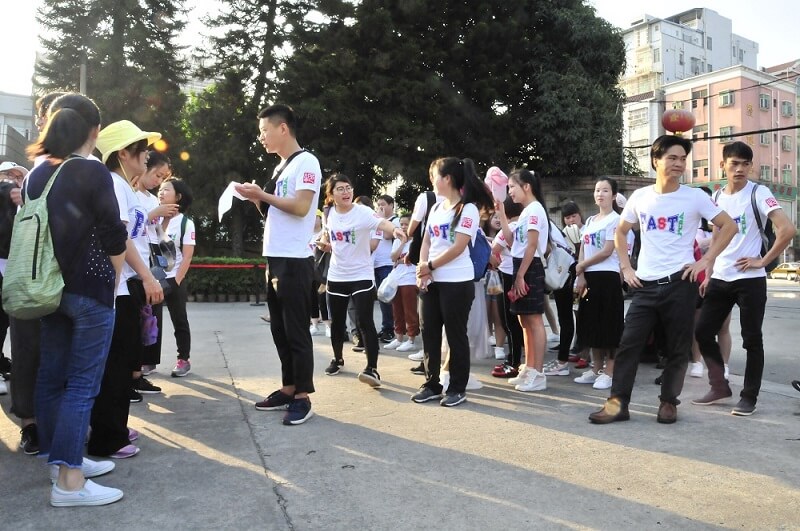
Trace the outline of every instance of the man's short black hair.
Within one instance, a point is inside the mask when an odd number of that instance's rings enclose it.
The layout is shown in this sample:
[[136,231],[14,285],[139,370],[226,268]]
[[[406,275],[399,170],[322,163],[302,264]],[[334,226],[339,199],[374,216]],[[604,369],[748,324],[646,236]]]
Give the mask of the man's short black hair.
[[725,145],[722,153],[723,161],[729,158],[734,157],[740,158],[748,162],[752,162],[753,156],[753,152],[749,145],[741,141],[737,141]]
[[382,195],[378,196],[377,201],[383,200],[384,201],[389,205],[394,205],[395,203],[394,198],[387,194]]
[[677,135],[662,135],[655,140],[651,147],[651,167],[655,170],[656,168],[654,160],[657,159],[661,159],[668,150],[672,147],[678,145],[684,148],[686,155],[690,154],[692,147],[692,141]]
[[296,136],[296,118],[294,110],[290,106],[282,104],[275,104],[261,110],[258,114],[258,118],[261,119],[265,118],[274,123],[285,123],[293,136]]

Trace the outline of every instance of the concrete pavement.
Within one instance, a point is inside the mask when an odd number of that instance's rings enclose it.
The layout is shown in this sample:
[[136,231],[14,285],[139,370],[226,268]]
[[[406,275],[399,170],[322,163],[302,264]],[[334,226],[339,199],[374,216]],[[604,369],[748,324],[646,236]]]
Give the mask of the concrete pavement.
[[[766,382],[754,417],[732,417],[727,406],[696,407],[688,402],[706,391],[705,380],[687,378],[676,425],[657,425],[658,389],[652,382],[659,371],[642,364],[631,406],[632,421],[605,426],[590,425],[586,415],[601,405],[608,392],[573,383],[571,377],[549,377],[547,392],[523,393],[488,375],[494,360],[479,360],[472,368],[485,387],[468,393],[468,402],[456,408],[441,408],[437,403],[413,404],[408,398],[423,380],[408,371],[412,365],[401,352],[382,351],[379,369],[385,385],[376,391],[356,380],[365,356],[345,350],[345,369],[334,378],[322,374],[332,353],[326,337],[315,337],[317,393],[311,396],[316,416],[303,426],[283,427],[280,412],[257,412],[252,404],[279,386],[279,366],[268,326],[257,317],[265,310],[245,303],[193,303],[188,306],[193,335],[192,373],[184,379],[169,378],[175,344],[166,330],[160,371],[149,378],[165,390],[131,406],[130,426],[141,432],[139,456],[116,462],[117,469],[97,482],[123,489],[126,497],[111,506],[95,508],[50,508],[48,474],[40,461],[18,452],[19,430],[9,415],[10,397],[0,397],[5,416],[0,415],[0,529],[262,529],[266,530],[381,529],[787,529],[800,529],[800,395],[787,384],[800,376],[800,370]],[[800,328],[783,321],[767,321],[764,335],[768,351],[797,352]],[[731,377],[735,396],[741,388],[741,375]],[[734,335],[734,359],[744,359],[741,349]]]

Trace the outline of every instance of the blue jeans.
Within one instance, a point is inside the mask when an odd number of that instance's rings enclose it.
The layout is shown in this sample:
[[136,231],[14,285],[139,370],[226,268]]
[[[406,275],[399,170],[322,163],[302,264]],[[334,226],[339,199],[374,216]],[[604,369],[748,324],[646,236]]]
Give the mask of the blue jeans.
[[62,464],[72,468],[79,468],[83,460],[83,454],[90,416],[95,397],[99,391],[111,339],[114,321],[114,310],[91,298],[64,292],[58,311],[41,319],[41,358],[35,392],[36,413],[39,437],[40,455],[48,455],[48,464]]
[[[394,329],[394,320],[392,306],[390,303],[379,302],[382,317],[381,328],[381,332],[389,332],[393,333]],[[377,289],[393,269],[393,266],[390,265],[386,266],[381,266],[374,269],[375,277],[375,287]]]

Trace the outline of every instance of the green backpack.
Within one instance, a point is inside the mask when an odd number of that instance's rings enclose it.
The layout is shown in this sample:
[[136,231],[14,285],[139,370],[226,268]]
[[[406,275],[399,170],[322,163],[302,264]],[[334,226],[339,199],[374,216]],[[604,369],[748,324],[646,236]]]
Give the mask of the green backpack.
[[31,200],[26,191],[25,202],[15,217],[8,259],[3,280],[2,298],[3,308],[7,314],[19,319],[36,319],[50,314],[56,311],[60,305],[64,284],[59,264],[56,259],[48,221],[47,196],[66,160],[56,170],[46,185],[40,197]]

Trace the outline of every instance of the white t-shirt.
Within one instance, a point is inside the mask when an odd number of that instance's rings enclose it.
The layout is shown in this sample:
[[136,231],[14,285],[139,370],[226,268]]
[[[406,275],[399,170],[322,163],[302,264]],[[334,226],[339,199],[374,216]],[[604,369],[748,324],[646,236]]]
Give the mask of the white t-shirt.
[[[141,191],[136,191],[137,198],[142,206],[147,212],[149,214],[155,208],[159,206],[159,201],[157,197],[149,192]],[[160,220],[159,219],[155,219],[147,222],[147,229],[148,239],[150,243],[157,243],[158,239],[157,226]]]
[[336,282],[345,282],[363,280],[374,280],[374,272],[370,249],[370,232],[378,226],[383,218],[364,205],[354,204],[352,209],[348,212],[343,214],[337,212],[335,207],[330,209],[325,227],[332,247],[330,264],[327,279]]
[[[176,255],[174,267],[167,274],[167,278],[174,278],[183,261],[183,254],[180,247],[181,229],[181,224],[184,214],[178,214],[169,221],[166,231],[166,236],[175,243],[175,247]],[[183,236],[183,246],[196,246],[196,240],[195,223],[190,219],[186,217],[186,224]]]
[[275,196],[295,198],[299,190],[310,190],[314,192],[309,211],[302,217],[287,213],[276,207],[270,207],[264,227],[263,255],[269,257],[305,258],[313,255],[307,244],[313,233],[322,175],[319,163],[316,157],[307,151],[294,158],[282,172],[276,184]]
[[[581,230],[582,242],[585,260],[591,258],[605,247],[606,243],[610,241],[613,245],[615,231],[621,217],[617,213],[613,211],[600,220],[596,220],[595,216],[590,217]],[[586,268],[586,272],[601,271],[606,271],[619,272],[620,267],[619,258],[615,249],[608,258],[602,261]]]
[[693,244],[698,226],[703,218],[710,220],[723,211],[702,190],[681,185],[674,193],[658,194],[653,185],[633,191],[620,217],[630,223],[640,223],[641,244],[636,275],[640,280],[653,281],[682,270],[685,265],[694,263]]
[[523,258],[528,241],[528,235],[529,231],[538,231],[538,236],[537,247],[534,257],[541,257],[545,255],[549,234],[549,222],[546,212],[539,201],[534,201],[525,207],[519,217],[517,226],[514,232],[514,241],[512,242],[511,253],[513,258]]
[[[149,267],[150,251],[146,229],[147,221],[147,212],[140,202],[138,196],[126,180],[115,172],[111,172],[115,192],[120,212],[120,218],[126,225],[129,239],[133,240],[135,247],[144,263]],[[135,272],[126,261],[123,266],[117,295],[130,295],[126,281],[135,276]]]
[[[766,277],[765,269],[750,269],[746,271],[741,271],[735,267],[736,260],[743,257],[755,257],[760,256],[761,244],[761,236],[755,216],[760,215],[753,212],[751,196],[755,183],[748,181],[743,189],[733,194],[727,194],[724,188],[719,195],[715,194],[718,205],[727,212],[736,223],[738,231],[729,244],[718,256],[715,261],[712,278],[729,282],[740,279]],[[761,216],[762,226],[765,225],[769,213],[781,208],[771,192],[765,185],[757,186],[755,201]]]
[[404,243],[398,239],[394,239],[392,247],[392,252],[399,248],[402,244],[403,248],[399,256],[398,265],[394,268],[398,270],[396,274],[400,275],[398,283],[399,286],[416,285],[416,267],[412,264],[407,264],[403,263],[404,256],[408,254],[410,248],[411,240],[409,239]]
[[[393,262],[391,259],[391,255],[394,239],[386,239],[383,231],[378,230],[374,233],[373,238],[379,240],[378,245],[372,255],[374,268],[386,266],[393,266]],[[395,227],[399,227],[399,218],[396,216],[392,216],[393,219],[388,219]]]
[[[431,210],[426,229],[430,238],[428,260],[431,261],[445,252],[454,244],[456,232],[469,235],[474,245],[480,219],[477,207],[471,203],[464,204],[458,225],[455,229],[451,227],[457,207],[448,209],[440,202]],[[461,254],[449,262],[435,269],[432,273],[434,282],[453,282],[472,281],[474,277],[474,269],[467,245]]]
[[[508,275],[513,275],[513,261],[510,250],[511,246],[506,240],[502,229],[495,237],[492,243],[493,247],[499,246],[500,250],[500,263],[498,266],[498,270]],[[518,224],[518,220],[509,222],[509,227],[512,233],[514,233]]]

